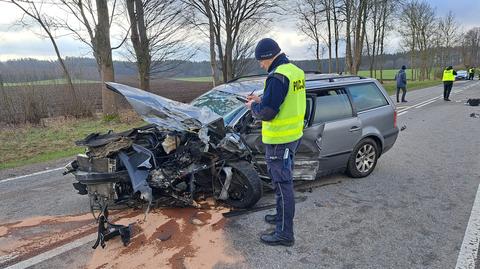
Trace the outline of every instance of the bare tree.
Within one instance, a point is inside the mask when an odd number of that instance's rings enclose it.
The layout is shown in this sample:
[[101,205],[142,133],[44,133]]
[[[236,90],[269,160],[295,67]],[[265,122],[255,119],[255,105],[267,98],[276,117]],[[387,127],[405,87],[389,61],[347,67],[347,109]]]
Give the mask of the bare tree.
[[334,8],[334,0],[322,0],[322,3],[324,7],[325,11],[325,15],[327,30],[327,34],[326,41],[328,52],[328,72],[332,74],[332,24],[332,20]]
[[371,14],[371,18],[368,23],[371,27],[371,31],[367,31],[366,40],[367,50],[367,54],[370,59],[369,64],[370,77],[374,77],[374,69],[376,74],[375,58],[378,53],[378,45],[379,37],[381,33],[382,11],[382,0],[374,0],[374,4],[372,5],[370,10]]
[[427,3],[423,1],[418,7],[419,11],[418,12],[417,25],[418,43],[418,47],[420,55],[421,63],[420,76],[420,80],[430,79],[431,70],[431,66],[432,50],[434,44],[433,39],[436,28],[436,18],[435,9]]
[[[322,19],[325,8],[323,8],[322,3],[318,0],[299,0],[297,6],[296,12],[298,16],[298,27],[305,37],[309,38],[313,43],[314,51],[317,63],[317,68],[319,72],[322,72],[321,55],[322,57],[321,48],[322,42],[321,38],[322,26]],[[329,51],[329,55],[331,55],[331,42],[330,44]]]
[[[368,22],[369,31],[367,31],[366,39],[367,47],[367,54],[370,59],[369,63],[370,77],[377,77],[377,70],[380,69],[380,79],[383,83],[383,67],[384,47],[385,35],[390,30],[391,18],[395,10],[396,1],[390,0],[372,0],[372,3],[369,9],[370,15]],[[377,61],[379,57],[381,61]]]
[[338,73],[340,72],[339,55],[340,32],[343,23],[341,20],[339,11],[343,8],[342,4],[342,0],[333,0],[332,11],[333,25],[334,31],[334,35],[335,57],[335,64],[336,72]]
[[[51,43],[55,51],[56,57],[57,55],[57,60],[63,72],[64,77],[67,83],[70,97],[70,99],[64,100],[65,104],[65,112],[72,115],[81,114],[81,104],[79,104],[79,100],[76,95],[75,89],[69,72],[62,58],[56,41],[53,32],[54,24],[52,18],[46,15],[42,10],[43,6],[45,5],[44,1],[17,0],[7,0],[11,3],[18,7],[24,14],[35,21],[41,27],[43,31],[47,36]],[[26,17],[22,17],[22,22],[25,26],[28,23],[23,19]]]
[[157,74],[173,69],[179,61],[167,61],[174,58],[177,60],[185,60],[189,58],[191,50],[186,47],[187,37],[187,32],[184,31],[185,21],[181,18],[182,7],[176,0],[126,0],[126,4],[130,23],[131,42],[133,47],[131,54],[135,56],[137,66],[139,74],[140,88],[145,90],[149,90],[151,77]]
[[392,18],[398,6],[397,2],[393,0],[384,0],[382,3],[381,24],[380,28],[379,43],[380,49],[379,47],[380,63],[380,80],[383,84],[383,75],[384,55],[385,55],[384,51],[384,47],[385,37],[387,32],[391,30]]
[[346,67],[351,74],[357,74],[361,63],[366,33],[366,26],[367,22],[369,5],[371,0],[344,0],[343,13],[345,19],[346,31],[346,57],[345,61]]
[[480,64],[480,27],[476,27],[467,31],[463,38],[462,47],[463,52],[464,56],[464,62],[465,66],[479,66]]
[[114,20],[117,4],[117,0],[59,0],[59,6],[76,19],[77,24],[72,24],[72,20],[65,19],[61,24],[73,34],[78,39],[90,47],[96,60],[99,72],[102,82],[102,107],[104,115],[113,115],[117,114],[117,98],[115,94],[107,89],[104,82],[115,80],[112,56],[112,50],[120,47],[124,43],[125,39],[116,47],[112,49],[110,38],[110,29]]
[[259,34],[261,27],[265,26],[265,23],[271,21],[271,15],[277,13],[279,6],[279,1],[271,0],[210,0],[207,6],[211,9],[209,14],[204,5],[200,5],[202,1],[192,0],[183,0],[188,7],[189,15],[196,12],[196,15],[187,16],[190,22],[206,34],[205,28],[211,29],[213,25],[214,40],[216,48],[216,52],[222,73],[224,82],[242,74],[242,68],[238,68],[235,63],[239,64],[247,61],[243,60],[239,61],[240,55],[235,55],[235,53],[246,50],[238,48],[254,45],[253,38]]
[[451,58],[451,53],[452,49],[460,40],[460,36],[458,33],[458,24],[455,19],[455,17],[452,11],[449,11],[446,16],[438,20],[438,28],[437,26],[439,36],[438,36],[440,55],[440,62],[442,67],[447,66],[450,58]]
[[405,4],[401,12],[400,23],[400,27],[398,30],[402,36],[405,47],[409,47],[410,58],[411,76],[413,80],[416,80],[415,72],[416,64],[415,59],[416,61],[417,36],[418,23],[417,20],[418,15],[417,9],[417,5],[420,3],[416,0]]
[[212,82],[214,86],[218,85],[220,80],[219,75],[217,62],[216,47],[216,38],[215,23],[213,15],[212,6],[212,0],[200,0],[196,1],[192,0],[182,0],[185,5],[186,5],[185,14],[186,21],[190,22],[193,25],[200,31],[200,33],[207,37],[209,41],[209,49],[211,70],[212,78]]

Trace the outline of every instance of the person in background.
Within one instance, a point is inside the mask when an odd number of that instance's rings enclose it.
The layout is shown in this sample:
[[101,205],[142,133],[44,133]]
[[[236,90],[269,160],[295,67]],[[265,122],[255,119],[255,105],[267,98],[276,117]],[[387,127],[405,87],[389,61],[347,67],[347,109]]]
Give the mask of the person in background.
[[455,82],[455,77],[457,74],[455,70],[454,71],[452,66],[449,66],[444,70],[442,79],[444,86],[444,100],[447,101],[451,101],[449,98],[453,85],[454,80]]
[[396,94],[397,103],[400,102],[399,100],[399,96],[400,88],[402,91],[402,98],[401,100],[403,102],[407,102],[405,98],[407,90],[406,89],[407,82],[406,73],[405,71],[407,66],[403,65],[400,70],[399,70],[395,76],[396,84],[397,89]]
[[468,79],[471,80],[475,79],[474,78],[475,69],[474,67],[470,67],[468,71],[469,75]]

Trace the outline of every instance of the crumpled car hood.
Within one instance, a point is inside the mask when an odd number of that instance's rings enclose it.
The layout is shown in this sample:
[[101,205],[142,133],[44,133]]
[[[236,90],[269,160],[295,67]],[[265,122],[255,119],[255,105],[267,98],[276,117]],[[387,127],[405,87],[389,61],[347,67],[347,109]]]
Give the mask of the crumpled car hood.
[[167,129],[180,131],[185,130],[197,130],[221,118],[222,117],[207,108],[200,108],[165,98],[146,91],[118,83],[110,82],[106,82],[107,88],[125,97],[126,99],[137,113],[147,122],[158,125],[159,127]]

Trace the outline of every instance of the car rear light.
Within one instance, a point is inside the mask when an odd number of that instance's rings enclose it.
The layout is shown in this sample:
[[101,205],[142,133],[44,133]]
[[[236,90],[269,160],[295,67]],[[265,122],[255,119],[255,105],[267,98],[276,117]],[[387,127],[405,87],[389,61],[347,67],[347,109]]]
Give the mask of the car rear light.
[[397,112],[395,109],[394,114],[394,128],[397,128]]

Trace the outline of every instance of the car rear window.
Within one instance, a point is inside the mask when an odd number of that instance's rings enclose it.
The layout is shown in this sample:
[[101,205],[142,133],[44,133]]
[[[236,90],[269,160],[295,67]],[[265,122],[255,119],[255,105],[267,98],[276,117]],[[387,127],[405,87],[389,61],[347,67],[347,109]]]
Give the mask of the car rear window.
[[322,123],[335,120],[352,117],[352,109],[347,95],[345,91],[340,89],[332,90],[324,91],[320,92],[316,98],[315,105],[315,113],[313,123],[314,124]]
[[386,99],[377,86],[373,83],[369,83],[365,84],[351,85],[347,87],[352,97],[353,104],[358,112],[359,112],[387,105],[388,103]]

